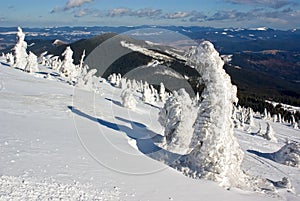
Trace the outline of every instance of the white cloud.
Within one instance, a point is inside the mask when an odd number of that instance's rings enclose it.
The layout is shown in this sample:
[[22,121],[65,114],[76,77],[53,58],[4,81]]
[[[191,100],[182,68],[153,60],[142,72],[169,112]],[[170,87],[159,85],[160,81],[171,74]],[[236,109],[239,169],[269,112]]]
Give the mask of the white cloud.
[[115,17],[119,16],[130,15],[131,11],[130,9],[126,8],[117,8],[110,10],[108,14],[109,17]]
[[165,18],[169,19],[173,19],[184,18],[191,16],[191,13],[190,12],[186,12],[178,11],[180,12],[170,13],[166,14],[165,17]]
[[226,0],[227,2],[235,4],[244,4],[256,6],[260,6],[269,7],[271,8],[278,9],[288,5],[295,5],[296,3],[289,0]]
[[92,0],[69,0],[66,5],[64,9],[64,10],[68,10],[74,8],[79,7],[84,4],[86,3],[90,3],[94,1]]

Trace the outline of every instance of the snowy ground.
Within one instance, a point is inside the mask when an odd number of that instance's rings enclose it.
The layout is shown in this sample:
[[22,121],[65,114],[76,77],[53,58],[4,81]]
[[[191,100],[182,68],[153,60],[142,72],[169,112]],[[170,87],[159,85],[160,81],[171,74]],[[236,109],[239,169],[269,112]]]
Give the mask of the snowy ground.
[[[279,180],[285,176],[290,177],[296,193],[289,192],[285,189],[278,189],[278,194],[247,192],[236,189],[225,190],[212,181],[190,179],[159,161],[163,159],[171,161],[180,156],[160,150],[152,141],[160,137],[163,131],[157,120],[158,108],[139,102],[135,111],[128,110],[121,106],[120,101],[121,90],[113,87],[106,83],[101,84],[100,95],[73,87],[55,77],[51,80],[44,79],[42,74],[28,74],[1,64],[0,71],[0,200],[41,200],[46,198],[69,200],[300,200],[300,170],[276,163],[269,159],[267,154],[278,150],[283,145],[286,138],[300,142],[300,130],[293,129],[287,125],[271,123],[278,139],[278,144],[236,129],[235,133],[245,154],[243,169],[248,173],[275,181]],[[266,122],[260,119],[255,119],[256,125],[261,124],[264,130],[266,126]],[[51,71],[43,67],[42,72]]]

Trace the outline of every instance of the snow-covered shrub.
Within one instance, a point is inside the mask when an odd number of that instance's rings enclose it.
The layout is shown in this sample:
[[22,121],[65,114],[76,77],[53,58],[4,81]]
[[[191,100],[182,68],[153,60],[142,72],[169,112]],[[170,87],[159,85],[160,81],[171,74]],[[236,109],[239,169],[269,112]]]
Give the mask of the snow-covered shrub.
[[18,27],[17,38],[17,42],[14,48],[14,59],[15,59],[14,63],[14,67],[17,67],[21,69],[25,69],[25,68],[27,64],[27,59],[28,55],[26,51],[27,49],[27,43],[25,41],[25,35],[20,27]]
[[122,101],[122,105],[127,108],[132,109],[134,109],[136,106],[137,102],[134,96],[133,95],[132,91],[130,89],[127,89],[123,90],[123,91],[121,95]]
[[191,139],[193,135],[193,125],[195,121],[197,114],[197,109],[193,106],[192,101],[188,93],[183,89],[181,89],[177,92],[175,91],[172,96],[168,99],[166,101],[163,108],[160,110],[159,117],[159,121],[161,125],[165,127],[164,136],[164,140],[159,146],[163,147],[163,148],[175,153],[182,154],[186,154],[190,152],[189,144],[191,143]]
[[205,84],[205,88],[202,94],[203,100],[199,109],[197,118],[195,124],[195,128],[190,146],[193,150],[186,157],[182,158],[180,166],[187,166],[190,170],[188,174],[189,176],[205,178],[220,182],[221,186],[243,186],[247,185],[245,181],[246,176],[241,169],[241,165],[244,155],[240,148],[238,143],[233,133],[233,123],[232,118],[233,103],[237,101],[236,92],[237,94],[237,88],[231,84],[230,77],[223,68],[224,63],[212,44],[208,41],[204,41],[197,47],[192,48],[187,54],[188,64],[194,66],[201,76]]
[[28,60],[28,61],[24,70],[30,73],[34,72],[38,72],[39,71],[37,57],[34,53],[30,52],[29,51]]
[[281,149],[276,152],[272,153],[272,156],[273,160],[279,163],[290,166],[300,168],[300,144],[297,142],[287,142]]

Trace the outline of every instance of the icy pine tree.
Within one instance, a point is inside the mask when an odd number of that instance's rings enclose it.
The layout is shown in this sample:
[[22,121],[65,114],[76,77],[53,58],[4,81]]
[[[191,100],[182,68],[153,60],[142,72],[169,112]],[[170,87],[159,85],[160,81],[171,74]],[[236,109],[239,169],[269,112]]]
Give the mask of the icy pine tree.
[[39,71],[37,57],[34,53],[30,52],[29,51],[28,60],[28,61],[26,65],[25,70],[26,71],[30,73],[34,72],[38,72]]
[[17,42],[14,48],[14,59],[15,59],[14,63],[14,67],[17,67],[21,69],[25,69],[25,68],[27,64],[27,59],[28,55],[26,51],[27,49],[27,43],[25,41],[25,35],[20,27],[18,27],[17,38]]
[[190,65],[194,66],[201,76],[205,84],[205,88],[202,94],[203,100],[199,109],[197,118],[195,124],[195,128],[190,146],[193,150],[181,161],[181,165],[190,168],[189,174],[191,176],[209,179],[219,182],[221,186],[227,187],[234,186],[244,186],[246,176],[241,169],[241,164],[244,156],[234,135],[233,130],[233,121],[231,117],[233,108],[233,103],[238,101],[236,96],[237,88],[231,84],[230,77],[223,68],[224,63],[219,54],[214,48],[213,44],[205,40],[197,47],[192,48],[187,54],[188,62]]
[[165,127],[164,136],[164,140],[159,146],[165,149],[175,153],[182,154],[186,154],[190,152],[189,145],[191,143],[191,139],[193,135],[193,125],[195,121],[197,114],[197,109],[193,106],[192,101],[188,93],[183,89],[181,89],[177,92],[175,91],[172,96],[168,99],[166,101],[163,108],[160,110],[159,117],[159,121],[161,125]]

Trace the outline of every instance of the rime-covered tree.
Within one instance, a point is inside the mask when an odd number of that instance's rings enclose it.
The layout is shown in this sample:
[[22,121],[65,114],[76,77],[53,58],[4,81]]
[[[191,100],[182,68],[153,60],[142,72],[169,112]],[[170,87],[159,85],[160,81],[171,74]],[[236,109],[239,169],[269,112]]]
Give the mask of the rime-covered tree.
[[70,81],[74,81],[78,75],[78,69],[76,69],[76,67],[73,63],[73,52],[69,45],[65,50],[62,55],[64,58],[63,62],[62,63],[62,67],[61,65],[60,71],[61,75],[65,77],[68,77]]
[[233,133],[233,125],[232,116],[233,103],[237,101],[236,92],[237,94],[237,88],[231,84],[230,77],[223,68],[224,63],[212,44],[208,41],[204,41],[197,47],[192,48],[187,54],[188,64],[194,66],[201,76],[205,84],[205,88],[202,94],[203,100],[199,109],[197,118],[195,124],[195,128],[190,146],[192,150],[190,154],[183,158],[181,162],[181,166],[187,166],[190,170],[189,176],[205,178],[217,181],[223,186],[243,186],[246,177],[241,169],[241,165],[243,158],[243,154]]
[[166,100],[166,98],[165,87],[163,83],[160,83],[160,88],[159,95],[160,99],[164,104]]
[[253,108],[248,107],[250,108],[248,108],[244,110],[245,114],[245,123],[251,126],[255,125],[254,124],[254,118],[253,120],[254,113],[252,109]]
[[143,87],[143,89],[142,100],[146,103],[150,103],[151,105],[154,101],[154,97],[152,93],[151,89],[148,83],[146,81]]
[[175,153],[182,154],[186,154],[190,152],[189,144],[191,143],[191,139],[193,135],[193,125],[195,121],[197,114],[197,109],[193,106],[192,101],[188,93],[183,89],[181,89],[177,92],[173,92],[173,96],[166,100],[164,107],[160,110],[159,117],[159,121],[161,125],[165,127],[164,136],[164,140],[159,146],[163,147],[163,148]]
[[27,59],[28,55],[26,51],[27,49],[27,44],[25,41],[25,35],[22,30],[22,28],[18,27],[17,38],[17,42],[14,48],[14,67],[17,67],[21,69],[25,69],[25,68],[27,64]]
[[130,89],[126,88],[128,89],[123,90],[122,95],[121,93],[122,105],[125,107],[130,109],[134,109],[136,106],[137,102],[134,96],[133,97],[133,93]]
[[282,123],[282,118],[280,113],[278,113],[278,122],[281,123]]
[[14,64],[14,57],[12,53],[8,53],[4,56],[6,56],[6,62],[11,66],[15,65]]
[[99,78],[94,75],[98,72],[97,71],[96,69],[87,70],[90,68],[86,65],[84,65],[79,76],[77,77],[77,81],[76,86],[82,88],[84,88],[88,90],[95,91],[96,93],[97,89],[97,85],[99,81]]
[[108,77],[108,81],[113,85],[115,85],[117,81],[117,75],[114,73],[112,74]]
[[274,132],[270,124],[271,123],[267,123],[267,128],[265,134],[262,135],[262,137],[270,141],[277,142],[277,138],[274,136]]
[[34,53],[30,52],[29,53],[28,57],[27,61],[28,59],[26,66],[24,70],[30,73],[34,72],[38,72],[39,71],[37,57]]
[[296,142],[286,142],[286,143],[281,149],[276,152],[272,153],[272,157],[274,160],[275,161],[282,164],[295,167],[300,168],[300,143]]

